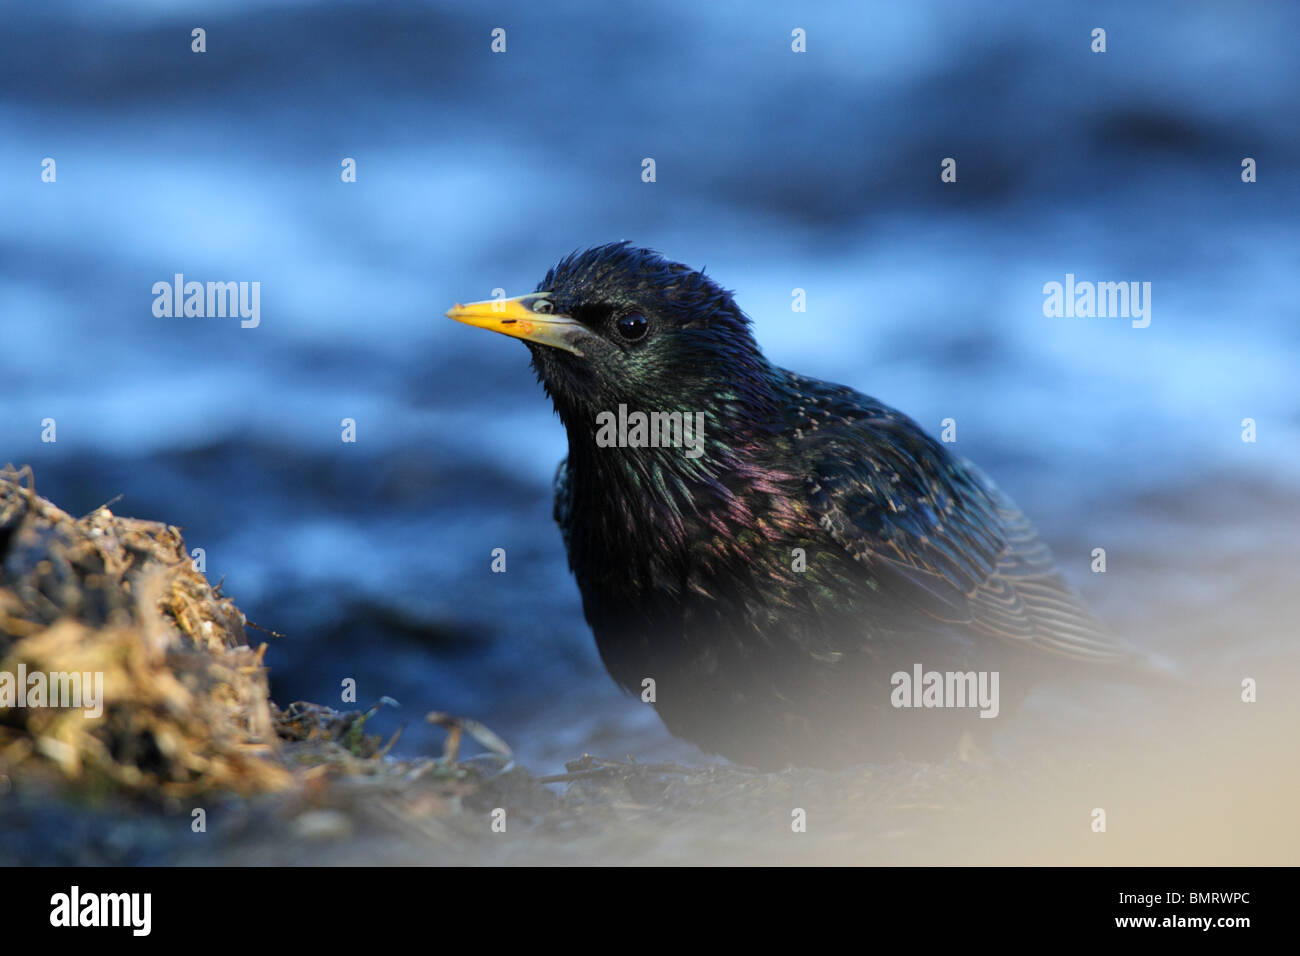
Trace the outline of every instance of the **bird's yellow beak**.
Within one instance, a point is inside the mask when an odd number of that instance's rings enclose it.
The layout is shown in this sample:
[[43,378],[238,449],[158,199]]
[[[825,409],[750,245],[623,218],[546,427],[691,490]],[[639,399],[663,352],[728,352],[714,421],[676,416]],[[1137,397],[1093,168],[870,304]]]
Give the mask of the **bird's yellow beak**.
[[577,342],[591,333],[578,321],[568,316],[551,313],[550,301],[545,293],[532,293],[518,297],[486,300],[462,305],[458,303],[446,313],[448,317],[468,325],[493,331],[529,342],[565,350],[581,356]]

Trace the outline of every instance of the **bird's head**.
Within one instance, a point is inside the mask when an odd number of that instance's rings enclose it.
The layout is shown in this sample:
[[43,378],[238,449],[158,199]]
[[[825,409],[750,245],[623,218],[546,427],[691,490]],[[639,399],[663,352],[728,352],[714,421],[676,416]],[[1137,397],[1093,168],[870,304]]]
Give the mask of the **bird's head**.
[[732,418],[759,411],[749,406],[765,402],[767,365],[750,332],[749,321],[728,292],[701,272],[668,260],[650,250],[619,242],[573,253],[552,268],[532,294],[454,306],[446,315],[455,320],[523,340],[532,353],[533,366],[570,432],[594,429],[595,415],[625,405],[632,411],[703,412],[711,418]]

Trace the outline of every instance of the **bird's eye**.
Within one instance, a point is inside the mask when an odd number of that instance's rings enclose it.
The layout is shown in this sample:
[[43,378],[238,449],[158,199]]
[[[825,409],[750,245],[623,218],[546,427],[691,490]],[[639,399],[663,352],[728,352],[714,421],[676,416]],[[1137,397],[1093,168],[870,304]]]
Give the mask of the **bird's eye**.
[[539,298],[532,301],[530,307],[531,311],[537,314],[552,314],[554,311],[554,307],[551,301],[543,298]]
[[616,323],[616,327],[621,337],[628,341],[635,341],[644,337],[648,329],[648,322],[642,314],[629,314],[619,318]]

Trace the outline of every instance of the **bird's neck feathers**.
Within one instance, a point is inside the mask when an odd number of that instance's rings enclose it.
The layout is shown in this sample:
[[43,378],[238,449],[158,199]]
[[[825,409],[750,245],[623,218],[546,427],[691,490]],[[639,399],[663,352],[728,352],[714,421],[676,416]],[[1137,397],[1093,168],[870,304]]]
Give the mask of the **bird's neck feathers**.
[[[589,546],[613,549],[635,543],[640,551],[668,561],[685,554],[694,543],[711,538],[725,541],[756,527],[771,526],[755,509],[785,499],[792,478],[771,468],[766,460],[775,425],[775,409],[765,381],[749,377],[729,383],[725,392],[696,397],[695,406],[678,409],[649,401],[580,416],[558,409],[569,436],[569,479],[573,484],[574,521],[601,541],[589,541]],[[674,436],[680,419],[682,443],[661,440]]]

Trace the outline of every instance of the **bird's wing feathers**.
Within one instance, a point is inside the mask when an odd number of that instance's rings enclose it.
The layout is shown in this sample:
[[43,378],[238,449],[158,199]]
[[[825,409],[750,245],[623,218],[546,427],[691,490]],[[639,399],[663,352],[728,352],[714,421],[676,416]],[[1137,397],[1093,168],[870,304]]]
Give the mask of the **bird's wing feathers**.
[[1056,569],[1052,554],[1024,514],[988,478],[967,463],[963,466],[972,473],[995,504],[1005,543],[994,575],[975,593],[976,626],[987,633],[1024,638],[1045,649],[1081,660],[1137,662],[1137,655],[1113,640],[1102,623],[1085,607]]
[[966,624],[979,633],[1079,659],[1108,662],[1131,659],[1131,652],[1114,642],[1056,571],[1052,555],[1020,509],[971,463],[955,458],[904,415],[848,389],[812,389],[809,379],[798,383],[803,398],[795,433],[801,459],[808,463],[807,493],[810,506],[832,538],[861,562],[874,585],[940,621]]
[[[567,554],[571,555],[570,546],[570,533],[572,513],[572,487],[569,476],[568,457],[559,462],[553,481],[553,518],[560,529]],[[570,561],[572,567],[572,557]]]

